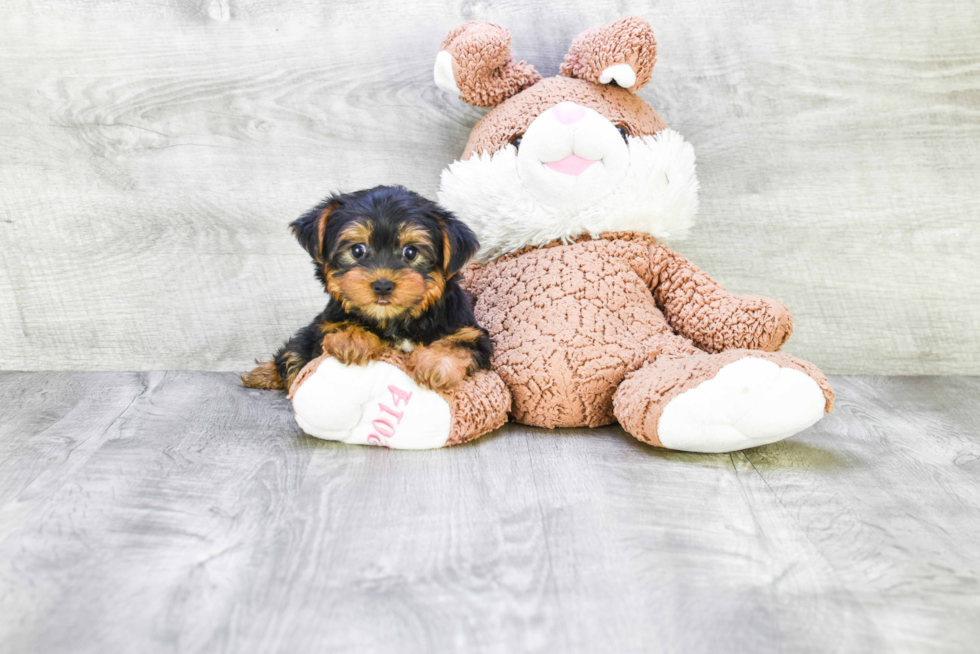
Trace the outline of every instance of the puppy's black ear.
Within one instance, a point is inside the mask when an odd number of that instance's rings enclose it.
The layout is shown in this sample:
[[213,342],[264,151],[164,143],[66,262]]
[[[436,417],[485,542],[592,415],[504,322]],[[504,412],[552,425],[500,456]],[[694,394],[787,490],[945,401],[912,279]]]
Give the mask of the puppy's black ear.
[[456,218],[451,212],[444,210],[438,211],[439,221],[443,234],[443,267],[447,278],[451,277],[462,269],[479,249],[479,242],[473,231],[465,224]]
[[322,263],[324,252],[324,238],[327,223],[330,213],[340,206],[339,198],[332,197],[325,200],[298,219],[290,223],[289,227],[299,242],[315,261]]

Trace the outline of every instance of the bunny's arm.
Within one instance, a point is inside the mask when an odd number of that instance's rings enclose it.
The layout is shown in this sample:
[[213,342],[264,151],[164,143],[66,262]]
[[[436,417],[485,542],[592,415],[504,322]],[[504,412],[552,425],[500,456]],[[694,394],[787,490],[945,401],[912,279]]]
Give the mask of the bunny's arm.
[[669,324],[678,333],[692,340],[697,347],[708,352],[717,352],[738,348],[771,351],[779,350],[792,333],[793,325],[792,317],[785,305],[769,298],[753,295],[737,295],[727,292],[724,287],[683,257],[664,245],[657,243],[650,246],[650,287],[657,305],[662,309]]

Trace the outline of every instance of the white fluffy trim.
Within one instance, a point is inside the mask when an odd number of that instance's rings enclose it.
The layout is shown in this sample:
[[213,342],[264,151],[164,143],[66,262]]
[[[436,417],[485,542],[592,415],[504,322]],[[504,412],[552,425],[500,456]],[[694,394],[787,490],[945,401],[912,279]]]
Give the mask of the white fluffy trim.
[[629,139],[630,161],[626,176],[606,194],[599,194],[589,206],[569,208],[552,207],[536,201],[525,189],[518,172],[517,150],[510,144],[492,155],[485,153],[465,161],[456,161],[442,172],[438,200],[472,228],[480,240],[481,248],[475,259],[484,263],[528,245],[542,245],[557,239],[569,239],[587,233],[594,237],[606,231],[631,231],[645,233],[664,240],[683,238],[693,224],[698,206],[698,189],[693,148],[675,131],[666,129],[655,135]]

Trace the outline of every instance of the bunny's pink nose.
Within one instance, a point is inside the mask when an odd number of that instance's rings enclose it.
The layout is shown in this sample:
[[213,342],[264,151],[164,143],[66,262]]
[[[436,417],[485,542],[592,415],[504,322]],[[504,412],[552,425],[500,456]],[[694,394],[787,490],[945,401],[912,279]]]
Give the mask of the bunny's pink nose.
[[566,101],[556,105],[552,109],[558,121],[563,124],[573,124],[585,117],[585,108],[573,102]]

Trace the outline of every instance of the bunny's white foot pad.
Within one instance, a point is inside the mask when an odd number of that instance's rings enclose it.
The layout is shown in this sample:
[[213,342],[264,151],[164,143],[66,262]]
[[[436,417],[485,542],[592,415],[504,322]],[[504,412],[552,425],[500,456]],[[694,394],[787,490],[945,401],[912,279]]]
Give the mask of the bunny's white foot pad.
[[712,378],[670,400],[660,416],[658,427],[659,439],[664,446],[676,450],[711,453],[730,452],[780,441],[816,423],[824,415],[825,397],[816,381],[799,370],[782,367],[771,361],[753,357],[746,357],[726,365]]
[[449,405],[438,393],[418,386],[405,372],[390,363],[372,362],[362,366],[347,366],[332,358],[325,358],[295,392],[293,402],[296,420],[305,433],[318,438],[353,444],[375,445],[399,449],[429,449],[443,447],[450,435],[451,417]]

